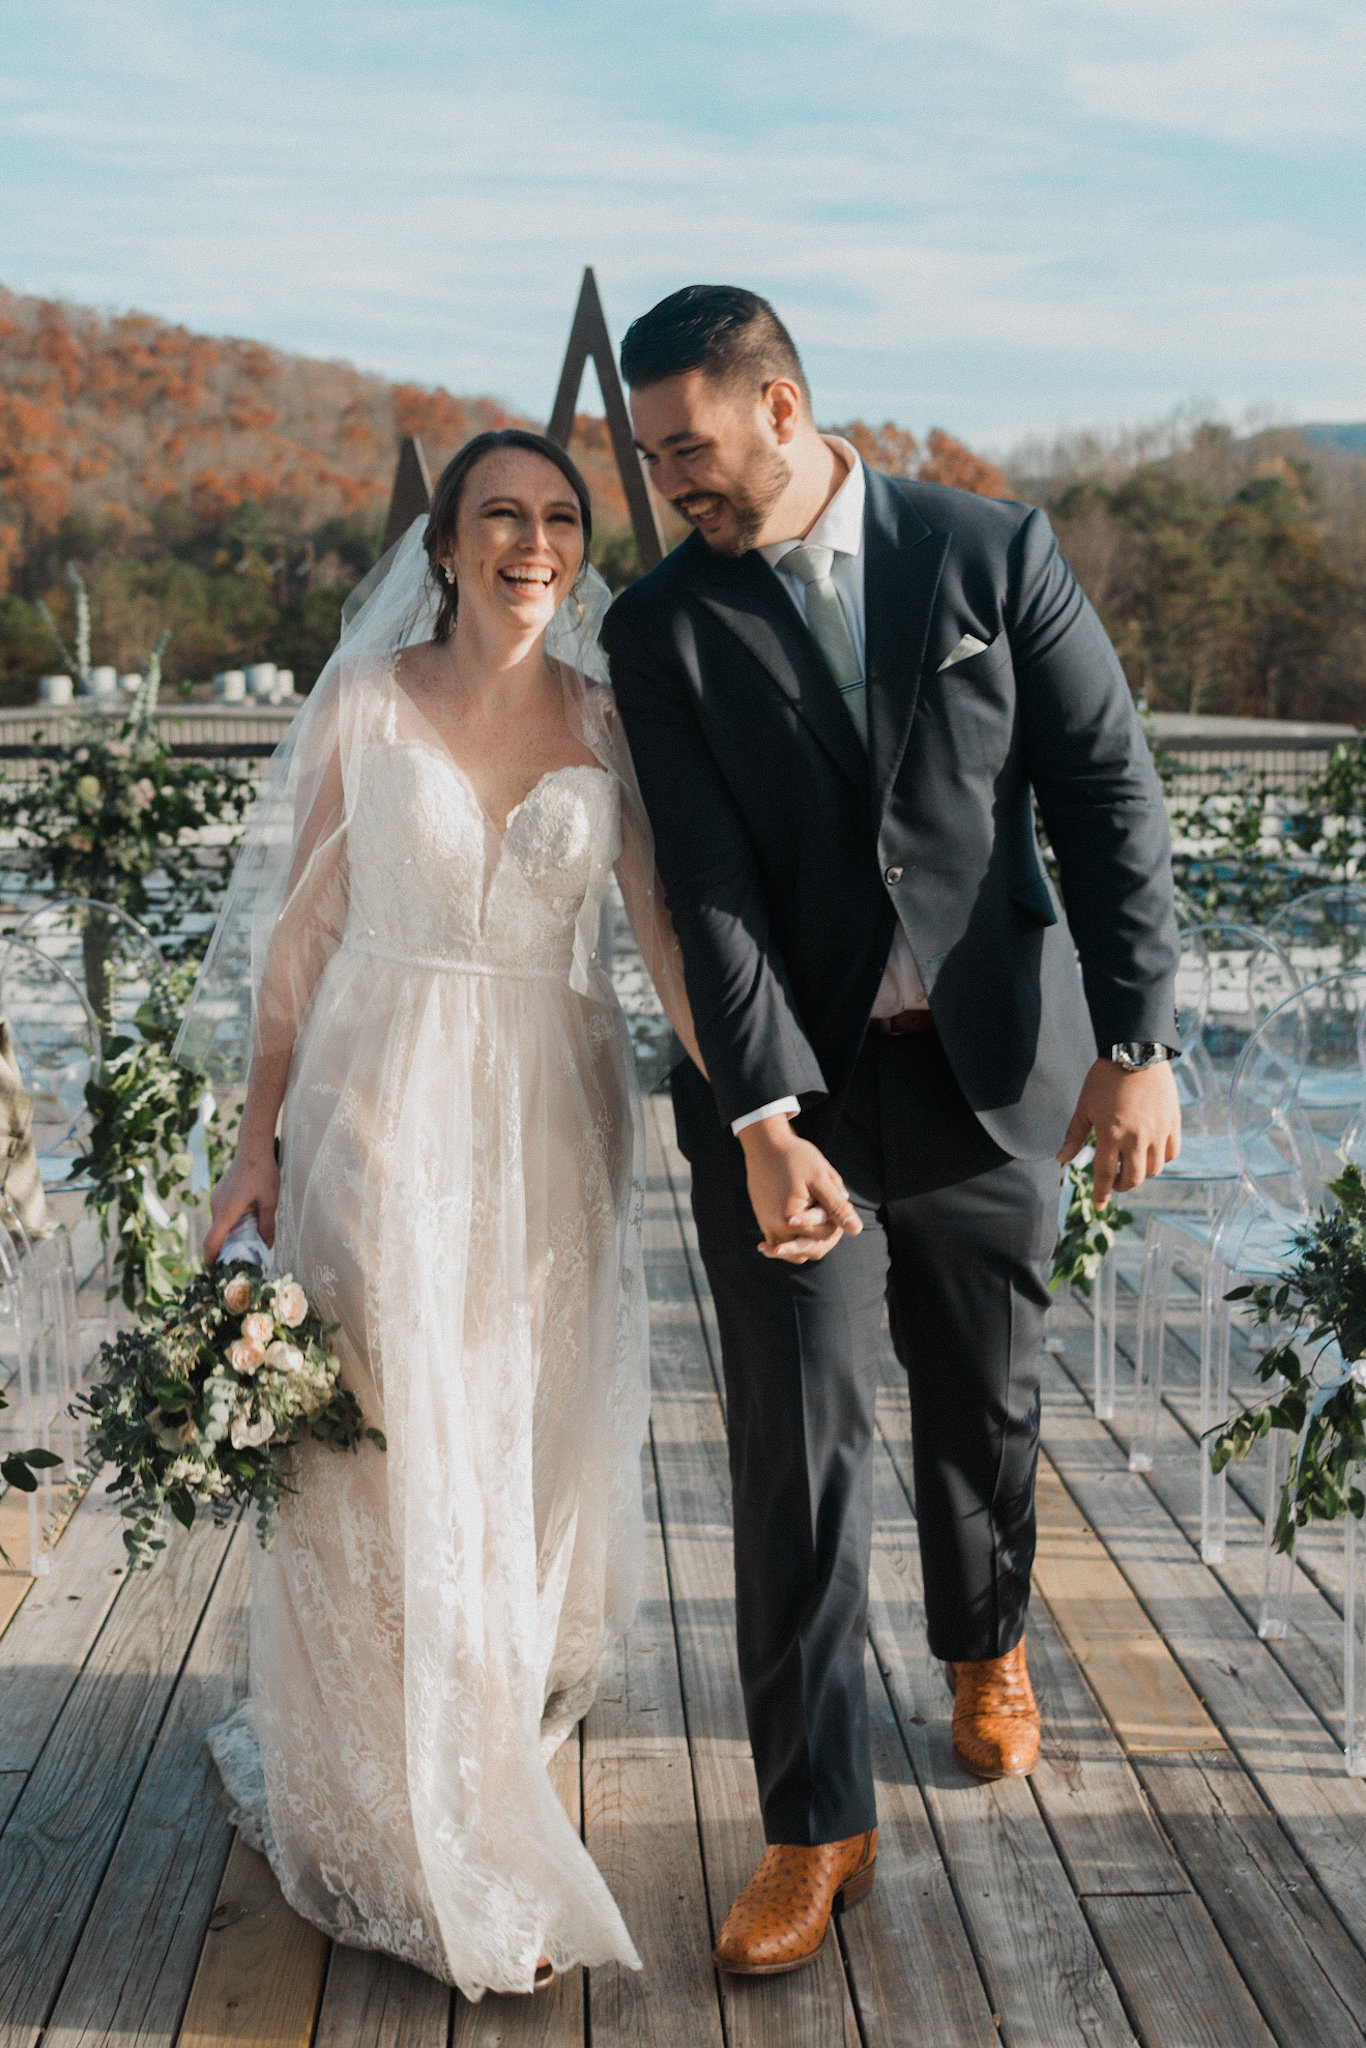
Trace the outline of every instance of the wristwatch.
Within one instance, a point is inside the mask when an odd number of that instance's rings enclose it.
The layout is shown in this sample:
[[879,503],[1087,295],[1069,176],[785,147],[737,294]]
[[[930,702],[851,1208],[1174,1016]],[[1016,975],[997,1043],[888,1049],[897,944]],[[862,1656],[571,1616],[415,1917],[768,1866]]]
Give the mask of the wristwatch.
[[1133,1072],[1158,1064],[1172,1061],[1180,1057],[1179,1051],[1161,1043],[1148,1041],[1129,1041],[1113,1044],[1108,1057],[1125,1071]]

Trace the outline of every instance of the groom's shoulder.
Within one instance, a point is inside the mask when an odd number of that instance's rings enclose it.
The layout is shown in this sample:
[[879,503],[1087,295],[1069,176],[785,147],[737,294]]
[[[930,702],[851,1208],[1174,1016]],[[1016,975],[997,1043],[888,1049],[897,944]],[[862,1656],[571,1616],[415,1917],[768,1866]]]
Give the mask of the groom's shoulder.
[[1013,499],[988,497],[959,487],[871,472],[873,494],[886,490],[907,517],[934,532],[945,533],[965,544],[993,551],[1009,548],[1031,520],[1046,526],[1046,516],[1034,505]]
[[692,579],[693,555],[700,542],[696,535],[690,535],[654,568],[626,588],[616,597],[604,620],[602,636],[609,651],[623,634],[637,635],[648,626],[656,631],[682,601]]

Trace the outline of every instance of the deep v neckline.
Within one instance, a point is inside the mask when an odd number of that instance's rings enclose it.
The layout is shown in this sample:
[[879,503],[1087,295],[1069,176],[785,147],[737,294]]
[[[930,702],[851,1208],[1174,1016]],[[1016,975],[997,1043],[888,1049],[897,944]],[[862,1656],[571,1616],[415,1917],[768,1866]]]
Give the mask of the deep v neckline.
[[431,736],[411,738],[396,734],[394,744],[413,746],[433,754],[445,763],[466,789],[475,808],[499,841],[500,849],[516,819],[543,786],[560,775],[587,772],[608,773],[601,762],[561,763],[543,772],[508,811],[501,824],[484,802],[472,777],[441,738],[436,728],[398,676],[396,654],[388,663],[390,683]]

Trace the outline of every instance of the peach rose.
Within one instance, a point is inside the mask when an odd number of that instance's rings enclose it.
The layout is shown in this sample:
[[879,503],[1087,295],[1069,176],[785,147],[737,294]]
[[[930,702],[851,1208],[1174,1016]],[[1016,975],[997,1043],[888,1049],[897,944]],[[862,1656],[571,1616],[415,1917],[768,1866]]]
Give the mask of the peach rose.
[[156,796],[156,788],[150,778],[142,777],[130,787],[130,796],[135,808],[144,809],[150,805]]
[[308,1314],[309,1305],[303,1288],[296,1282],[289,1281],[275,1288],[275,1310],[280,1321],[288,1328],[297,1328]]
[[264,1350],[260,1345],[243,1336],[232,1343],[228,1348],[227,1355],[228,1363],[237,1372],[250,1375],[258,1371],[264,1360]]
[[244,1316],[242,1324],[242,1336],[264,1353],[265,1348],[271,1341],[274,1335],[274,1319],[266,1312],[258,1310]]
[[303,1369],[304,1361],[303,1352],[296,1346],[277,1339],[268,1346],[265,1353],[265,1363],[285,1372],[296,1373]]
[[223,1293],[224,1307],[233,1315],[242,1315],[249,1305],[251,1296],[251,1283],[245,1274],[236,1274],[228,1282]]

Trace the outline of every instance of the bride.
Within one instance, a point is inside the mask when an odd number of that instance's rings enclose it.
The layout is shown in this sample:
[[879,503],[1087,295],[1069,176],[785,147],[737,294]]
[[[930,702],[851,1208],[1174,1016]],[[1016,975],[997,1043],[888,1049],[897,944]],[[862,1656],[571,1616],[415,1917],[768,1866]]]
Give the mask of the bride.
[[215,1192],[206,1259],[248,1211],[335,1331],[344,1379],[388,1444],[353,1456],[305,1444],[272,1550],[255,1560],[248,1701],[212,1739],[241,1827],[269,1855],[286,1899],[336,1940],[401,1956],[477,1999],[485,1990],[528,1991],[571,1964],[640,1964],[615,1902],[557,1799],[544,1765],[593,1700],[605,1654],[633,1617],[643,1546],[639,1461],[647,1410],[647,1314],[641,1260],[642,1118],[626,1023],[594,951],[604,890],[613,870],[666,1013],[698,1059],[643,812],[595,641],[606,589],[586,566],[591,507],[578,469],[550,440],[512,429],[473,439],[443,472],[431,506],[348,604],[340,644],[270,767],[178,1047],[184,1061],[223,1081],[251,1058],[236,1156]]

